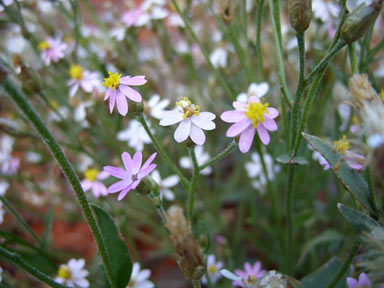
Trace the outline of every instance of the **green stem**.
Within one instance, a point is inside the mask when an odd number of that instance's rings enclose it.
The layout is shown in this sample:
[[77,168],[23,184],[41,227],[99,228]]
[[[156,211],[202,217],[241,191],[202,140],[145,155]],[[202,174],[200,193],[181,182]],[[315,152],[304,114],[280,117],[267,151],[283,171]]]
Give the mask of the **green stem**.
[[375,215],[370,215],[372,216],[377,220],[378,217],[379,219],[379,216],[376,198],[373,181],[372,178],[371,171],[370,167],[367,167],[366,170],[366,174],[369,190],[369,200],[370,204],[373,209]]
[[194,147],[192,147],[188,149],[191,160],[193,164],[193,171],[190,188],[189,190],[188,201],[188,218],[191,223],[193,223],[194,206],[195,194],[197,183],[198,178],[200,171],[197,160],[195,152]]
[[26,230],[37,243],[41,246],[42,246],[42,242],[40,239],[32,229],[19,214],[11,204],[4,196],[0,196],[0,199],[8,209],[14,216],[22,227]]
[[55,282],[53,279],[36,269],[32,266],[25,262],[23,260],[19,255],[6,249],[1,246],[0,247],[0,256],[4,258],[19,268],[30,274],[30,275],[53,288],[70,288],[67,286],[65,286]]
[[264,0],[258,0],[257,14],[256,19],[256,50],[258,62],[259,81],[263,81],[264,77],[263,64],[262,47],[261,49],[262,44],[261,39],[261,28],[263,12]]
[[190,184],[189,182],[166,153],[164,149],[161,145],[160,143],[155,137],[148,126],[145,119],[143,114],[142,114],[136,119],[142,124],[144,128],[151,140],[157,151],[160,155],[167,163],[172,170],[179,176],[181,183],[185,189],[186,190],[188,191]]
[[357,253],[359,249],[360,245],[360,240],[359,242],[358,236],[356,236],[352,243],[351,248],[347,257],[343,263],[343,264],[339,269],[335,275],[331,280],[326,287],[327,288],[333,288],[335,287],[346,272],[351,264],[353,259]]
[[353,75],[357,73],[358,73],[358,66],[356,56],[356,50],[355,45],[356,44],[352,43],[348,45],[348,49],[349,53],[350,61],[351,66],[352,74]]
[[294,165],[288,165],[288,180],[286,197],[285,202],[285,213],[287,226],[286,241],[286,253],[285,270],[288,275],[292,275],[294,265],[292,264],[293,258],[293,214],[292,210],[293,200],[293,186],[295,169]]
[[227,156],[234,151],[237,146],[237,144],[235,140],[233,140],[225,149],[214,157],[212,158],[201,166],[199,168],[200,171],[213,164],[223,158]]
[[200,280],[192,280],[193,288],[201,288],[201,285]]
[[54,156],[71,185],[81,208],[84,216],[92,232],[100,253],[105,269],[108,281],[111,287],[116,287],[115,279],[113,278],[113,274],[111,264],[98,226],[90,208],[88,201],[82,188],[79,179],[72,166],[59,146],[53,136],[28,101],[8,78],[2,83],[5,90],[20,109],[39,133],[42,139]]
[[203,46],[195,33],[192,28],[188,20],[185,15],[181,10],[176,0],[172,0],[172,2],[177,12],[181,18],[182,18],[186,28],[190,34],[190,35],[199,47],[202,53],[208,64],[227,93],[231,98],[232,99],[236,97],[236,94],[233,88],[225,79],[219,72],[212,63],[209,56],[207,51]]

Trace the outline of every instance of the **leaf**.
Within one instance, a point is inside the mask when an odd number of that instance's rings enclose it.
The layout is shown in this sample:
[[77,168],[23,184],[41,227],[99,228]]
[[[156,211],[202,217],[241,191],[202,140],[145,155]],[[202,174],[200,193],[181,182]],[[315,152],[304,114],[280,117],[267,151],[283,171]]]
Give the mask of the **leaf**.
[[292,165],[306,165],[310,163],[304,158],[305,157],[299,156],[293,157],[287,153],[283,153],[285,154],[279,155],[276,159],[276,161],[283,164]]
[[118,230],[113,220],[109,214],[103,209],[95,204],[91,204],[97,220],[103,240],[105,245],[109,260],[111,264],[114,278],[118,288],[125,288],[130,280],[132,269],[132,262],[130,254],[125,242],[120,238]]
[[350,224],[355,232],[360,234],[364,231],[370,232],[373,228],[379,226],[379,224],[373,219],[367,215],[364,214],[358,211],[348,207],[340,203],[338,203],[338,207],[340,211],[342,214]]
[[351,193],[362,206],[371,212],[375,212],[374,211],[370,204],[369,199],[369,189],[368,185],[361,175],[357,173],[353,170],[349,168],[345,161],[343,161],[343,157],[340,153],[335,153],[330,145],[323,140],[315,136],[310,135],[303,133],[304,139],[317,151],[326,159],[332,168],[334,172],[338,177],[347,190]]
[[[301,282],[303,284],[303,288],[322,288],[327,287],[327,285],[331,280],[343,264],[340,260],[336,258],[332,258],[332,259],[317,270],[303,278]],[[346,278],[350,273],[350,267],[345,274],[341,278],[335,287],[336,288],[346,288]]]
[[44,232],[42,238],[42,249],[45,251],[47,247],[48,242],[50,237],[51,230],[53,222],[54,214],[54,207],[55,206],[51,205],[47,214],[45,217],[45,221],[44,219],[45,225]]

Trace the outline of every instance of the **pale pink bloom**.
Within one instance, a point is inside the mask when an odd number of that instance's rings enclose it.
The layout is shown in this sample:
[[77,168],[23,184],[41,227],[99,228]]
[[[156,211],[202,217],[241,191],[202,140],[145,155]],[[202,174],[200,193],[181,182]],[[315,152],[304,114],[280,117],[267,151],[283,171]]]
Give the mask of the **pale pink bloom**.
[[126,76],[121,78],[121,74],[109,72],[109,77],[104,79],[104,86],[108,87],[104,99],[105,100],[109,99],[109,105],[110,113],[112,113],[116,102],[118,112],[123,116],[127,115],[128,109],[128,105],[127,98],[135,102],[142,102],[142,97],[140,93],[128,86],[139,86],[144,85],[147,81],[144,76]]
[[122,14],[121,20],[128,28],[133,26],[137,26],[137,21],[143,12],[140,8],[136,8],[128,11]]
[[[220,270],[223,268],[223,263],[220,261],[216,261],[215,255],[211,254],[212,255],[208,255],[207,260],[207,274],[209,278],[211,283],[214,284],[221,278]],[[205,285],[208,282],[206,278],[206,276],[205,275],[202,279],[202,281]]]
[[71,79],[67,81],[67,85],[72,88],[70,88],[69,96],[71,98],[75,95],[79,88],[79,87],[85,91],[85,92],[90,93],[99,87],[100,80],[97,72],[91,72],[87,70],[83,70],[79,65],[71,65],[70,72]]
[[312,156],[314,160],[320,161],[319,162],[321,166],[323,166],[324,171],[325,170],[329,170],[331,167],[328,162],[319,152],[315,151],[314,150],[313,156]]
[[278,110],[272,107],[268,107],[269,103],[263,104],[260,102],[259,98],[255,96],[251,96],[248,100],[249,103],[233,102],[234,111],[227,111],[222,113],[220,117],[224,122],[231,123],[235,123],[227,130],[226,137],[235,137],[240,135],[239,148],[242,153],[245,153],[249,151],[252,145],[255,133],[257,132],[263,144],[268,145],[270,141],[270,137],[267,130],[272,131],[276,131],[278,127],[274,119],[279,115]]
[[189,136],[195,144],[200,145],[204,144],[206,138],[203,130],[211,130],[215,129],[216,125],[212,120],[216,117],[213,113],[207,112],[200,112],[200,106],[193,104],[186,97],[177,103],[177,109],[172,111],[166,111],[162,114],[162,118],[159,124],[162,126],[167,126],[179,123],[178,127],[174,134],[174,139],[179,143],[184,142]]
[[155,169],[157,165],[152,163],[158,153],[153,153],[141,167],[142,161],[142,152],[135,152],[133,159],[128,152],[123,152],[121,156],[125,169],[120,168],[111,166],[105,166],[104,170],[112,176],[121,179],[121,180],[115,183],[108,188],[108,193],[113,193],[120,192],[118,198],[118,202],[125,197],[129,191],[136,189],[139,184],[140,184],[141,180],[149,174]]
[[358,280],[355,279],[350,277],[347,277],[346,281],[347,279],[348,288],[369,288],[371,287],[371,283],[369,278],[368,278],[367,274],[363,273],[361,273]]
[[244,270],[236,269],[235,272],[236,275],[242,278],[242,281],[233,281],[232,285],[243,287],[245,283],[246,284],[251,284],[255,283],[256,279],[260,279],[261,278],[265,275],[265,271],[263,269],[262,271],[262,266],[261,262],[257,261],[253,266],[249,263],[247,261],[244,265]]
[[65,55],[65,51],[68,47],[67,43],[62,43],[60,39],[54,39],[50,38],[45,41],[40,43],[39,47],[42,52],[41,53],[41,57],[46,66],[47,64],[48,66],[51,62],[58,62],[62,57],[63,59]]
[[344,157],[348,165],[351,169],[360,170],[362,170],[364,166],[363,165],[363,164],[365,160],[365,156],[362,155],[351,151],[346,151],[344,155]]
[[107,196],[108,194],[107,189],[103,183],[100,181],[109,177],[109,175],[107,172],[103,171],[100,172],[95,169],[86,169],[85,173],[85,177],[86,178],[81,181],[82,190],[83,189],[85,193],[86,191],[91,190],[94,196],[94,197],[98,198],[101,196]]

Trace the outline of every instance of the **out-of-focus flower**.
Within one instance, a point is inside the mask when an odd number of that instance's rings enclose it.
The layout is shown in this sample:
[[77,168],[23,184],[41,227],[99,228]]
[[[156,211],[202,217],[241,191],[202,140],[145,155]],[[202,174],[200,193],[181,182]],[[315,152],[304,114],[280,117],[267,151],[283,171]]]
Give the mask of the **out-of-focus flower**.
[[312,157],[315,160],[319,161],[320,165],[322,165],[324,170],[327,170],[331,168],[331,167],[328,162],[319,152],[315,151],[314,150]]
[[65,51],[68,47],[68,45],[59,39],[48,38],[47,40],[39,43],[39,48],[41,51],[41,57],[45,65],[49,65],[51,62],[58,62],[62,57],[63,59],[65,55]]
[[104,171],[101,171],[101,172],[96,169],[86,169],[85,174],[84,172],[85,179],[81,181],[81,185],[83,189],[85,192],[91,189],[94,196],[95,197],[97,198],[101,196],[107,196],[108,194],[107,189],[103,183],[100,181],[109,177],[108,173]]
[[248,285],[254,284],[260,279],[264,276],[265,272],[262,268],[261,262],[257,261],[253,266],[249,263],[247,261],[244,265],[244,270],[236,269],[235,271],[236,275],[240,276],[242,279],[242,281],[234,281],[233,284],[235,286],[240,286],[240,287],[244,286],[244,282]]
[[166,18],[169,14],[169,12],[164,8],[166,4],[166,0],[144,0],[139,8],[142,12],[141,12],[136,21],[136,26],[139,26],[150,25],[151,21],[154,20],[160,20]]
[[211,130],[215,129],[216,125],[212,120],[214,120],[216,116],[212,113],[208,112],[200,112],[200,107],[192,103],[189,99],[185,97],[184,99],[176,103],[177,105],[177,109],[172,111],[165,111],[159,124],[162,126],[167,126],[179,123],[178,127],[174,134],[174,139],[179,143],[184,142],[189,136],[195,144],[200,145],[204,144],[206,138],[203,130]]
[[363,4],[364,4],[368,6],[372,4],[373,0],[347,0],[346,3],[346,7],[349,12],[351,12],[359,6]]
[[170,102],[169,99],[161,99],[160,95],[156,94],[150,98],[146,104],[147,104],[144,111],[150,114],[153,118],[157,119],[161,119],[164,112],[164,109],[168,106]]
[[137,9],[132,9],[122,14],[121,21],[125,24],[127,28],[134,26],[137,26],[138,20],[140,16],[143,12],[140,8],[135,8]]
[[313,0],[312,5],[312,10],[314,14],[315,18],[317,18],[321,20],[323,23],[332,22],[333,19],[338,17],[340,12],[340,8],[339,5],[332,1],[322,0]]
[[139,86],[144,85],[147,81],[144,76],[136,76],[132,77],[130,76],[126,76],[121,78],[121,74],[117,73],[108,72],[110,77],[104,79],[103,85],[108,88],[105,95],[104,100],[109,99],[109,103],[110,113],[112,113],[116,101],[118,112],[123,116],[127,115],[128,109],[128,103],[126,97],[135,102],[142,102],[142,97],[140,93],[128,86]]
[[0,267],[0,284],[2,281],[2,274],[3,270],[1,266]]
[[[128,141],[128,145],[133,148],[137,151],[143,151],[144,145],[152,142],[150,138],[145,130],[139,121],[132,119],[129,123],[127,129],[120,131],[117,135],[117,139],[121,141]],[[155,132],[150,128],[153,134]]]
[[255,97],[261,98],[264,96],[265,96],[269,89],[269,87],[268,83],[264,82],[263,82],[259,84],[255,83],[251,83],[249,86],[248,91],[247,93],[242,93],[237,96],[236,100],[239,102],[247,103],[248,102],[248,98],[252,96],[257,96]]
[[215,68],[220,68],[218,67],[225,68],[227,65],[228,53],[227,49],[226,49],[222,47],[218,47],[211,53],[210,58],[210,60]]
[[164,198],[168,200],[169,201],[173,201],[175,198],[174,194],[169,188],[176,186],[179,182],[179,179],[177,175],[171,175],[164,179],[161,179],[160,173],[156,170],[154,170],[151,175],[154,181],[158,184],[160,193],[160,199]]
[[185,27],[184,21],[183,20],[179,15],[179,14],[172,13],[168,16],[167,21],[168,25],[172,27]]
[[66,285],[66,286],[78,288],[89,288],[89,282],[86,278],[89,274],[87,270],[84,269],[85,263],[85,259],[70,259],[67,264],[61,264],[57,276],[55,280],[57,283]]
[[2,224],[4,220],[4,217],[5,211],[3,207],[3,203],[4,202],[0,201],[0,224]]
[[72,79],[68,80],[67,85],[71,87],[70,89],[70,93],[69,94],[71,98],[75,95],[79,88],[80,86],[85,92],[90,93],[99,86],[99,78],[97,73],[96,72],[92,72],[85,70],[79,65],[71,64],[69,72],[71,78]]
[[[4,5],[5,6],[9,6],[15,2],[14,0],[3,0],[2,3],[3,5],[2,5],[0,3],[0,12],[4,11],[4,7],[2,6]],[[24,0],[19,0],[19,2],[21,2]]]
[[369,278],[368,278],[367,274],[363,273],[361,273],[358,280],[355,279],[350,277],[347,277],[346,281],[347,281],[348,288],[369,288],[371,287],[371,283]]
[[245,153],[249,151],[253,142],[253,141],[256,130],[263,144],[268,145],[270,141],[270,137],[267,131],[277,131],[277,124],[273,119],[278,116],[278,110],[269,106],[268,102],[264,104],[260,102],[259,98],[255,96],[251,96],[249,99],[247,104],[235,101],[233,103],[234,111],[227,111],[222,113],[220,117],[224,122],[231,123],[235,123],[227,130],[226,137],[235,137],[240,135],[239,148],[242,153]]
[[[208,255],[207,260],[207,274],[209,278],[211,283],[214,284],[221,278],[220,270],[222,269],[223,265],[224,264],[220,261],[216,261],[215,255],[211,254],[212,255]],[[208,282],[206,278],[206,276],[205,275],[202,279],[202,281],[204,284]]]
[[269,271],[268,274],[263,277],[260,283],[260,287],[265,288],[286,288],[287,286],[287,281],[283,276],[282,274],[275,272],[277,271],[271,270],[273,271]]
[[140,264],[138,263],[134,263],[132,269],[131,279],[130,280],[127,287],[125,288],[154,288],[155,286],[152,282],[148,280],[150,278],[151,272],[149,269],[140,269]]
[[9,187],[9,183],[5,181],[0,181],[0,196],[4,196]]
[[0,174],[15,174],[17,171],[19,167],[20,163],[20,159],[18,158],[13,157],[11,153],[12,153],[14,141],[13,138],[7,135],[3,135],[0,142]]
[[341,140],[334,141],[334,149],[339,153],[343,155],[349,167],[352,169],[360,170],[363,169],[363,164],[365,160],[364,156],[354,152],[350,151],[349,152],[350,146],[349,142],[347,139],[345,135],[343,135]]
[[139,184],[140,184],[141,180],[149,174],[155,169],[157,165],[152,163],[158,153],[153,153],[142,166],[142,153],[138,151],[134,155],[133,160],[128,152],[123,152],[121,156],[125,169],[120,168],[111,166],[105,166],[104,170],[112,176],[121,179],[121,180],[115,183],[108,188],[108,193],[113,193],[120,192],[118,198],[118,202],[125,197],[129,191],[136,189]]
[[[202,165],[210,159],[210,155],[206,152],[204,150],[203,146],[197,146],[194,148],[198,164],[200,166]],[[191,157],[185,156],[187,157],[182,157],[179,162],[180,166],[185,169],[191,169],[193,168],[193,164],[190,158]],[[208,166],[200,172],[200,174],[205,175],[209,175],[212,171],[212,167]]]

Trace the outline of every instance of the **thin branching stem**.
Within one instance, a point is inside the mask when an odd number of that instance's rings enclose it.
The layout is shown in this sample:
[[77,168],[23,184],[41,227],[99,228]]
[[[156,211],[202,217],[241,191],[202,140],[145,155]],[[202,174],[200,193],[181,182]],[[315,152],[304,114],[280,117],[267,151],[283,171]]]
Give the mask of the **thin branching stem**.
[[257,12],[256,21],[256,50],[258,62],[258,77],[259,81],[263,81],[264,79],[263,60],[262,49],[261,32],[261,28],[263,13],[264,0],[258,0]]
[[188,201],[188,218],[191,223],[193,223],[194,207],[195,194],[196,190],[197,183],[198,177],[200,173],[200,169],[197,160],[195,152],[194,147],[190,147],[188,150],[193,166],[193,171],[190,188],[189,190]]
[[235,150],[237,146],[237,144],[235,140],[233,140],[224,150],[199,167],[199,169],[200,171],[213,164],[223,158],[227,156]]

